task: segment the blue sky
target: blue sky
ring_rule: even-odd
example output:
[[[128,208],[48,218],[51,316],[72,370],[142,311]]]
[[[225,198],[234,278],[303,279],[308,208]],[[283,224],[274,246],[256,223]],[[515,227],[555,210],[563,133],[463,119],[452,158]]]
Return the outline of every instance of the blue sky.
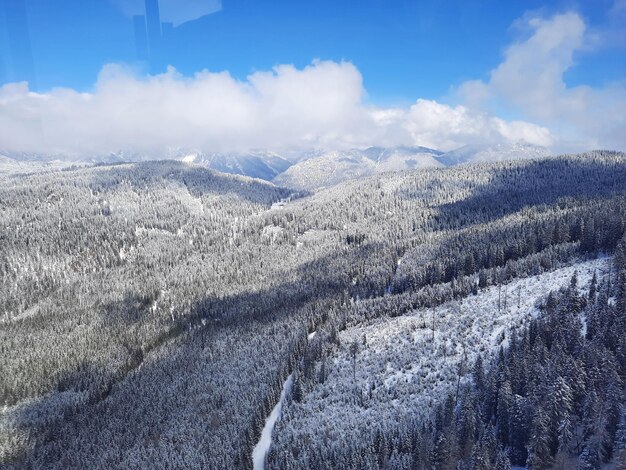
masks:
[[[447,95],[450,87],[467,79],[482,78],[500,61],[503,47],[519,33],[510,26],[528,11],[540,11],[544,14],[572,9],[581,13],[591,27],[603,28],[608,22],[607,16],[613,2],[601,0],[591,2],[471,0],[322,0],[314,1],[282,0],[224,0],[217,12],[184,23],[176,27],[166,55],[167,62],[186,75],[205,69],[216,71],[227,70],[240,79],[257,70],[266,70],[278,64],[293,64],[302,68],[314,59],[351,61],[362,72],[369,99],[374,103],[411,102],[416,95],[434,99]],[[92,87],[102,66],[110,62],[137,64],[132,21],[115,2],[103,0],[26,0],[38,90],[64,86],[85,90]],[[624,78],[626,57],[623,49],[608,46],[599,54],[577,54],[577,64],[566,75],[568,84],[596,84]]]
[[[575,134],[581,122],[560,124],[557,112],[543,113],[516,103],[515,91],[503,90],[502,80],[490,82],[491,75],[506,59],[507,52],[513,45],[526,41],[538,31],[537,20],[552,21],[560,15],[571,14],[583,25],[584,31],[576,30],[576,21],[565,23],[575,31],[537,62],[537,68],[547,67],[552,60],[563,60],[557,75],[552,78],[552,96],[562,87],[571,88],[578,99],[587,87],[596,90],[617,89],[617,95],[622,96],[626,74],[626,39],[624,35],[626,4],[623,0],[565,1],[437,0],[319,0],[315,2],[290,0],[160,0],[162,20],[175,22],[173,32],[163,42],[159,59],[150,65],[137,59],[132,14],[144,12],[142,0],[23,0],[26,9],[35,75],[29,89],[45,93],[60,87],[77,92],[94,93],[103,68],[108,64],[119,64],[137,79],[163,73],[170,64],[184,77],[193,77],[198,71],[227,72],[235,80],[246,84],[249,76],[286,64],[302,71],[316,59],[337,64],[348,63],[357,70],[361,81],[358,102],[360,107],[402,108],[408,113],[417,100],[430,100],[452,107],[462,105],[508,120],[524,120],[550,130],[553,136],[536,141],[555,143],[566,149],[567,134]],[[11,72],[9,50],[0,47],[5,62],[4,84],[15,81],[17,75]],[[611,132],[611,139],[590,135],[589,145],[612,141],[621,128]],[[480,81],[480,94],[474,86],[468,98],[466,83]],[[553,59],[563,46],[566,58]],[[462,141],[450,139],[449,146]]]

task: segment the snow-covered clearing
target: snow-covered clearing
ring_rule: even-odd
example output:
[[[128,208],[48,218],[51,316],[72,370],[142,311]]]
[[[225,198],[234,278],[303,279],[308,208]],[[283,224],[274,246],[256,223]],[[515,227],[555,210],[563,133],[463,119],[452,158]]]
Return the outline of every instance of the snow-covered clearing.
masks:
[[[381,318],[347,329],[339,334],[340,343],[337,353],[326,361],[326,380],[308,389],[300,402],[288,401],[276,431],[275,440],[289,439],[288,434],[317,435],[329,440],[350,440],[350,436],[373,432],[381,423],[407,419],[409,415],[428,416],[436,405],[456,387],[459,376],[464,380],[478,354],[482,353],[486,356],[507,344],[513,331],[527,324],[538,312],[537,305],[552,291],[568,285],[575,271],[581,291],[586,291],[595,270],[599,279],[608,273],[611,259],[605,257],[578,263],[536,276],[514,280],[507,285],[489,287],[462,300],[449,302],[434,309],[420,309],[395,318]],[[355,342],[358,346],[355,362],[350,351]]]
[[[393,319],[379,319],[368,324],[350,328],[339,335],[344,349],[335,362],[342,367],[353,367],[346,347],[355,341],[362,343],[356,363],[369,372],[363,387],[378,381],[383,383],[388,388],[401,383],[413,384],[410,389],[435,392],[432,396],[440,396],[449,385],[464,360],[466,365],[473,363],[478,353],[488,353],[501,345],[506,346],[513,330],[527,324],[537,313],[536,304],[551,291],[568,285],[574,273],[577,273],[579,289],[586,290],[595,270],[600,277],[609,270],[609,257],[580,263],[536,276],[514,280],[507,285],[490,287],[476,295],[471,295],[460,301],[449,302],[434,309],[421,309]]]
[[[274,202],[271,206],[269,210],[274,211],[284,209],[287,205],[287,204],[291,202],[293,197],[294,197],[295,193],[291,193],[285,198],[283,198],[278,201]]]
[[[265,226],[262,230],[262,236],[267,238],[274,242],[284,232],[284,230],[281,226],[267,225],[269,226]]]
[[[168,189],[172,190],[172,193],[175,194],[180,203],[188,210],[191,215],[200,216],[204,215],[204,208],[202,199],[191,194],[188,187],[184,184],[179,182],[169,182]]]
[[[263,470],[265,465],[265,458],[271,444],[272,433],[276,422],[280,416],[283,403],[292,385],[293,379],[292,375],[290,374],[283,384],[281,395],[279,400],[266,420],[265,425],[262,431],[261,436],[257,444],[254,448],[252,453],[253,467],[254,470]]]
[[[278,201],[273,203],[269,209],[273,211],[283,209],[286,205],[287,201],[288,200],[282,199]]]

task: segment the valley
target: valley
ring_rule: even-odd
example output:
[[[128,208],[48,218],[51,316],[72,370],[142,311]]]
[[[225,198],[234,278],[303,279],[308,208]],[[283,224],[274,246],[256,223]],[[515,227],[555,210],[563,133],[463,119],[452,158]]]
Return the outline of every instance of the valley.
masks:
[[[593,336],[598,329],[621,332],[623,306],[626,155],[616,152],[593,152],[577,155],[370,174],[313,191],[303,191],[176,161],[142,162],[67,168],[63,171],[0,174],[0,405],[0,460],[5,468],[250,468],[263,462],[267,468],[348,467],[404,466],[414,458],[431,467],[437,459],[468,462],[476,445],[485,449],[483,457],[494,465],[506,447],[511,449],[510,465],[526,459],[527,436],[515,440],[476,424],[461,445],[456,420],[472,393],[483,393],[476,374],[479,356],[483,375],[492,377],[499,358],[512,361],[506,351],[530,330],[543,328],[546,342],[560,327],[541,323],[555,311],[570,312],[572,299],[584,298],[575,317],[586,329],[585,343],[570,347],[578,351],[602,350],[604,383],[589,372],[587,383],[608,404],[618,403],[612,394],[623,375],[623,336]],[[603,448],[598,458],[614,463],[619,447],[615,423],[577,436],[581,450]],[[613,407],[603,411],[575,394],[575,419],[584,419],[593,410],[614,423]],[[530,410],[535,405],[518,380],[509,383]],[[496,406],[472,415],[475,423],[498,414]],[[540,458],[557,458],[556,438]],[[574,437],[559,455],[564,458],[575,453]],[[441,411],[452,392],[459,406]],[[589,293],[594,272],[596,288],[593,301]],[[576,290],[567,289],[576,271]]]

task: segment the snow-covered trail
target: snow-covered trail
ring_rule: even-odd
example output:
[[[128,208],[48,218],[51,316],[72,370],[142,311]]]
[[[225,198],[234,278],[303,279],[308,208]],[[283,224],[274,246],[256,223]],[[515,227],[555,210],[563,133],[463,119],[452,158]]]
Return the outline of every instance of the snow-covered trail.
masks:
[[[258,442],[254,448],[252,453],[253,467],[254,470],[264,470],[265,458],[271,445],[271,439],[273,430],[276,422],[280,416],[283,404],[287,394],[291,389],[293,382],[293,373],[287,377],[284,383],[279,400],[266,420],[265,424]],[[317,331],[313,331],[306,336],[310,342],[315,336]]]
[[[281,395],[279,400],[266,420],[265,425],[263,429],[259,440],[252,453],[253,467],[254,470],[264,470],[265,458],[270,447],[272,434],[275,424],[281,413],[283,403],[292,386],[293,380],[293,374],[290,374],[283,384]]]

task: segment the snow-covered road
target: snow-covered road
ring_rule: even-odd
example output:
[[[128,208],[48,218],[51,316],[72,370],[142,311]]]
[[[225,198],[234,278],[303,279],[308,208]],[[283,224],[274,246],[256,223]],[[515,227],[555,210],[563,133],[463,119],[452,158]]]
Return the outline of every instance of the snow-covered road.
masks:
[[[272,434],[275,424],[281,413],[283,403],[292,386],[293,380],[293,374],[290,374],[284,383],[279,401],[273,409],[266,421],[259,440],[252,453],[253,467],[254,470],[264,470],[265,458],[270,447]]]

